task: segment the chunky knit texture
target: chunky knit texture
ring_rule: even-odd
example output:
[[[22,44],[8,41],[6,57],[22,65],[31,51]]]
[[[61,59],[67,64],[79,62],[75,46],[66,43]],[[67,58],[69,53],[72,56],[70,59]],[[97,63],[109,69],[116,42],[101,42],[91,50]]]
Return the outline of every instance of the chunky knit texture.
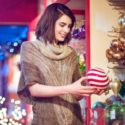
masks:
[[[80,75],[77,60],[77,55],[75,51],[70,47],[66,45],[62,46],[53,45],[48,43],[48,45],[45,45],[44,42],[40,41],[32,41],[30,42],[24,42],[21,47],[21,73],[20,80],[18,88],[18,94],[22,101],[29,103],[33,105],[33,114],[34,114],[33,118],[32,125],[83,125],[80,107],[78,102],[77,101],[72,95],[68,94],[56,97],[33,97],[31,96],[29,91],[28,90],[28,86],[36,83],[53,86],[61,86],[71,84],[75,81],[80,78]]]

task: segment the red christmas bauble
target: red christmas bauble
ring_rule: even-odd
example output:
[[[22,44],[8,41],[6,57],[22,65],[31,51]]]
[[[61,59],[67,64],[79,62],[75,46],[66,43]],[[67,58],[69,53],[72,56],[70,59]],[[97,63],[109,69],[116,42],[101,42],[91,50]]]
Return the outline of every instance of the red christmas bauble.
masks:
[[[88,84],[91,86],[95,86],[100,89],[104,89],[108,87],[109,83],[109,79],[107,75],[103,69],[99,68],[94,68],[90,69],[87,73]]]

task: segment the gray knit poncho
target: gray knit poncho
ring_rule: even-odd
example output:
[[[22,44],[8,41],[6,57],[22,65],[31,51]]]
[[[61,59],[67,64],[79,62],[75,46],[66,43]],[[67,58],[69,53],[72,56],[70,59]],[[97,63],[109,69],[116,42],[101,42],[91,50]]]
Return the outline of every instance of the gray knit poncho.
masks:
[[[76,99],[72,95],[68,94],[62,95],[63,96],[51,97],[33,97],[31,96],[29,91],[28,90],[28,86],[36,83],[53,86],[61,86],[71,84],[75,81],[80,78],[80,75],[77,60],[77,55],[75,51],[70,47],[66,45],[55,46],[51,44],[47,44],[47,45],[42,41],[34,41],[30,42],[24,42],[21,47],[21,73],[20,80],[18,88],[18,94],[22,101],[29,103],[33,105],[33,118],[32,125],[83,125],[80,106]]]

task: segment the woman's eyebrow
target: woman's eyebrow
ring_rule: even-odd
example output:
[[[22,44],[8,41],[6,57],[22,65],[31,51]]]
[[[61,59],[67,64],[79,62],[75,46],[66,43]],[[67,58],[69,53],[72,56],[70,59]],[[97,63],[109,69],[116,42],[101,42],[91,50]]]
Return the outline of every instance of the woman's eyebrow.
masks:
[[[60,22],[60,24],[65,24],[66,26],[66,23],[64,22]]]
[[[66,25],[66,23],[64,22],[60,22],[60,24]],[[70,25],[72,24],[67,24]]]

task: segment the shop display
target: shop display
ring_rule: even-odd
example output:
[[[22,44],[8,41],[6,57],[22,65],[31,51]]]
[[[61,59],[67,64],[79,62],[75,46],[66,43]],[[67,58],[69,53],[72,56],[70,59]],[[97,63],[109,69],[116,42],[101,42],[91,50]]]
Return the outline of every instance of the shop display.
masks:
[[[120,97],[113,95],[112,96],[106,99],[105,102],[101,102],[99,101],[95,102],[92,106],[91,117],[90,125],[125,125],[125,103]]]
[[[125,72],[125,13],[121,12],[120,11],[120,15],[118,19],[118,23],[117,27],[113,27],[113,31],[112,29],[111,33],[116,35],[112,35],[112,37],[116,37],[115,38],[115,39],[113,38],[113,39],[110,44],[110,46],[106,51],[106,56],[108,60],[108,66],[107,66],[109,70],[108,75],[110,78],[112,82],[111,81],[110,87],[116,96],[117,95],[119,94],[121,98],[124,96],[123,92],[125,88],[124,86],[125,78],[124,76]],[[119,93],[120,91],[120,95]]]
[[[107,98],[101,102],[98,101],[93,104],[92,103],[91,121],[91,125],[125,125],[125,13],[121,12],[119,14],[118,23],[117,27],[111,27],[113,28],[112,31],[109,31],[108,36],[113,38],[111,39],[110,45],[108,49],[106,49],[106,57],[108,62],[107,65],[108,70],[107,75],[109,79],[109,86],[111,90],[111,96],[107,96]],[[117,4],[121,2],[114,2],[119,0],[112,0],[114,1],[109,0],[108,1],[116,3]],[[94,77],[95,79],[95,76]]]
[[[124,125],[125,123],[125,104],[121,102],[121,100],[117,101],[112,103],[114,104],[112,104],[108,106],[107,105],[106,112],[106,125]]]

